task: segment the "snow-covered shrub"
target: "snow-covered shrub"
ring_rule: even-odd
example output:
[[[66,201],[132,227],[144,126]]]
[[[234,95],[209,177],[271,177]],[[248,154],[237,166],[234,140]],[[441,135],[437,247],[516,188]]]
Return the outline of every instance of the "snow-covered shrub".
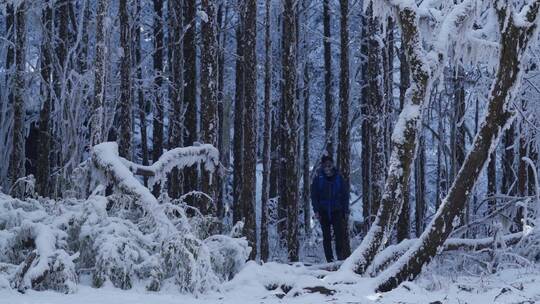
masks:
[[[218,288],[220,283],[231,278],[238,272],[248,257],[249,249],[246,239],[223,235],[216,235],[217,220],[210,216],[204,216],[183,202],[183,198],[172,200],[165,194],[156,199],[148,189],[131,173],[140,170],[154,174],[154,180],[163,179],[172,168],[202,163],[206,169],[215,169],[218,159],[217,150],[209,145],[175,149],[165,153],[162,159],[151,166],[139,166],[119,157],[116,143],[105,143],[95,147],[91,159],[76,169],[73,184],[78,186],[68,197],[57,201],[42,198],[34,199],[32,195],[19,199],[0,193],[0,288],[13,288],[23,291],[30,288],[38,290],[50,289],[62,292],[74,292],[80,275],[89,275],[94,286],[99,287],[109,284],[117,288],[128,289],[141,282],[150,291],[160,290],[164,284],[173,285],[181,292],[201,293]],[[188,216],[186,210],[194,211]]]
[[[24,201],[0,194],[0,235],[2,240],[0,244],[0,263],[3,263],[5,271],[0,273],[8,277],[11,287],[22,291],[32,288],[38,290],[51,289],[63,292],[74,292],[77,281],[74,261],[77,257],[78,253],[68,254],[67,249],[67,233],[56,226],[63,221],[49,214],[47,210],[54,211],[50,201],[40,201],[33,199]]]

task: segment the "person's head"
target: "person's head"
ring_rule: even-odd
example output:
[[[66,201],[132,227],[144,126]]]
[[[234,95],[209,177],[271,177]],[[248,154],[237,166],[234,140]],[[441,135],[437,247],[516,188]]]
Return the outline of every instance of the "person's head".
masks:
[[[321,166],[325,175],[328,176],[332,176],[334,173],[334,165],[332,157],[328,155],[324,155],[321,160]]]

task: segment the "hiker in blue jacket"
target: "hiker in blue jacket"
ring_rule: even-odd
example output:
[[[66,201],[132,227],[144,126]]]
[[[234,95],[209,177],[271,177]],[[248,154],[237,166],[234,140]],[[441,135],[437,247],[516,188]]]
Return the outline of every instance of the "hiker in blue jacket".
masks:
[[[332,239],[331,230],[333,230],[337,259],[342,260],[346,258],[345,247],[345,229],[347,229],[347,225],[349,213],[349,191],[343,178],[334,165],[331,157],[326,155],[322,157],[321,166],[314,178],[311,187],[311,199],[315,217],[320,221],[323,235],[323,243],[325,255],[328,262],[334,261],[334,257],[332,249]]]

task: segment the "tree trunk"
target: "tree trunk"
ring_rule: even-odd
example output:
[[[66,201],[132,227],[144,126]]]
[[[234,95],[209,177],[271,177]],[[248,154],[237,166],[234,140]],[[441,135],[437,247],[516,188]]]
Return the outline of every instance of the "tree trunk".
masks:
[[[408,191],[411,187],[407,186],[403,198],[403,205],[399,220],[397,224],[397,239],[398,243],[405,239],[408,239],[410,236],[410,195]],[[400,93],[399,97],[400,103],[400,109],[402,110],[405,104],[406,92],[410,85],[409,66],[407,60],[405,51],[404,42],[401,42],[400,53],[399,51],[400,67],[400,88],[399,86]]]
[[[94,99],[91,107],[90,130],[90,145],[94,146],[102,142],[103,138],[102,130],[103,126],[105,83],[106,65],[106,53],[105,20],[108,9],[108,0],[99,0],[98,2],[96,16],[96,52],[94,66],[95,81],[94,82]]]
[[[49,181],[50,163],[49,159],[51,140],[51,129],[50,120],[52,101],[51,80],[52,66],[51,41],[53,33],[52,8],[48,2],[46,6],[42,11],[42,24],[43,28],[41,50],[41,94],[43,103],[40,111],[39,126],[39,139],[37,144],[40,148],[37,161],[36,184],[37,191],[41,196],[49,196]]]
[[[190,0],[183,0],[184,16],[184,34],[183,38],[184,60],[184,90],[183,94],[185,115],[184,113],[184,146],[192,146],[197,140],[197,60],[196,31],[196,1]],[[193,167],[184,169],[184,192],[196,190],[197,186],[198,173],[197,167]],[[194,204],[194,201],[189,200],[189,203]]]
[[[207,15],[207,20],[202,21],[201,31],[202,33],[201,66],[201,115],[200,119],[201,123],[201,138],[203,142],[217,147],[218,143],[218,128],[219,124],[217,114],[217,105],[218,101],[217,82],[218,63],[217,59],[217,41],[216,6],[214,2],[210,0],[202,0],[202,9]],[[215,177],[205,171],[201,173],[202,180],[201,189],[213,199],[214,204],[217,198],[217,187]],[[207,203],[201,203],[201,211],[205,214],[216,213],[215,206],[211,206]]]
[[[255,202],[256,184],[257,144],[257,58],[256,51],[257,29],[257,0],[248,0],[245,4],[244,23],[245,29],[243,38],[245,70],[244,71],[245,90],[243,132],[242,182],[241,196],[241,202],[243,205],[243,214],[245,222],[244,229],[244,233],[247,237],[248,242],[252,249],[250,253],[250,258],[255,259],[257,255],[257,243]]]
[[[233,168],[233,224],[243,219],[243,215],[241,201],[242,173],[243,139],[243,127],[244,95],[244,51],[243,42],[244,28],[243,23],[244,16],[243,1],[238,0],[238,22],[236,30],[236,65],[234,115],[234,119]]]
[[[9,167],[9,179],[11,185],[25,175],[24,168],[25,153],[24,148],[24,134],[25,106],[24,97],[26,88],[25,83],[26,51],[26,2],[24,0],[15,5],[15,56],[15,70],[13,109],[13,122],[12,145]]]
[[[269,192],[270,162],[271,126],[272,111],[271,106],[271,93],[272,79],[271,60],[272,42],[270,28],[271,24],[270,15],[270,0],[265,0],[265,67],[264,90],[264,111],[263,134],[263,163],[262,182],[261,205],[260,252],[260,259],[265,262],[268,261],[269,255],[268,230],[268,208]]]
[[[183,146],[183,125],[184,121],[183,114],[183,88],[184,84],[183,71],[183,12],[182,1],[168,1],[169,39],[170,76],[170,106],[172,110],[171,116],[169,120],[169,136],[168,145],[170,149]],[[183,193],[183,174],[176,169],[171,172],[169,187],[169,195],[173,198],[179,198]]]
[[[368,55],[367,70],[368,100],[368,119],[370,133],[369,152],[370,165],[369,174],[370,202],[370,218],[374,218],[377,214],[384,189],[385,171],[386,173],[385,136],[386,128],[385,121],[386,117],[385,112],[385,102],[383,99],[383,90],[384,84],[382,81],[381,73],[384,69],[382,54],[383,51],[380,42],[380,29],[381,25],[378,17],[374,16],[373,3],[371,0],[365,13],[368,17]]]
[[[522,64],[521,59],[536,28],[538,12],[540,1],[535,1],[529,6],[525,6],[526,12],[518,14],[526,19],[527,25],[523,25],[523,21],[519,21],[519,26],[515,24],[514,16],[511,3],[500,4],[496,9],[501,37],[498,71],[491,90],[486,117],[473,143],[472,149],[466,158],[449,192],[432,221],[413,247],[396,262],[396,266],[381,274],[381,283],[377,286],[377,291],[384,292],[391,290],[404,281],[414,279],[421,271],[422,267],[434,257],[453,229],[452,223],[462,210],[487,160],[489,155],[496,145],[502,132],[512,121],[514,116],[509,107],[509,103],[517,93],[522,72]]]
[[[343,177],[345,190],[349,193],[350,185],[350,135],[349,100],[349,93],[350,89],[349,82],[349,32],[348,27],[349,5],[348,0],[340,0],[340,6],[341,10],[340,17],[340,45],[341,49],[340,62],[340,88],[339,99],[340,117],[338,145],[338,167]],[[348,218],[346,218],[346,228],[344,234],[343,253],[344,258],[350,256],[350,248],[348,228]]]
[[[415,170],[414,174],[415,182],[415,226],[416,236],[419,237],[424,230],[424,221],[427,209],[427,205],[425,199],[425,188],[426,184],[425,179],[426,179],[425,168],[426,159],[425,152],[425,136],[420,129],[419,134],[417,156],[415,160]]]
[[[299,255],[298,228],[298,204],[299,200],[298,179],[298,107],[296,96],[296,37],[295,33],[296,25],[296,19],[297,1],[291,0],[284,0],[284,9],[282,33],[283,39],[283,62],[282,66],[283,72],[283,102],[284,102],[282,126],[285,131],[282,150],[282,173],[287,179],[282,188],[283,192],[280,198],[283,204],[287,209],[287,242],[288,256],[290,261],[298,261]]]
[[[516,187],[513,184],[515,180],[516,175],[514,170],[515,140],[515,124],[512,124],[504,133],[502,142],[503,146],[501,165],[502,167],[502,177],[501,192],[506,195],[514,195]]]
[[[309,147],[310,131],[310,121],[311,117],[310,108],[310,91],[311,71],[312,67],[310,61],[305,64],[304,70],[303,109],[303,142],[302,146],[303,158],[303,196],[302,194],[303,201],[303,214],[304,216],[303,223],[305,235],[308,236],[311,232],[310,221],[311,223],[310,202],[310,156],[309,158],[310,151]]]
[[[120,33],[120,44],[123,50],[120,66],[120,75],[121,81],[120,85],[119,116],[119,136],[118,140],[120,156],[131,160],[131,136],[132,132],[131,128],[132,124],[132,107],[131,84],[131,35],[127,0],[119,0],[119,7]]]
[[[324,59],[324,80],[325,78],[324,86],[325,98],[324,96],[325,104],[325,127],[326,149],[326,154],[333,157],[334,150],[333,107],[334,107],[333,103],[332,80],[333,80],[332,73],[332,61],[331,38],[331,23],[330,4],[330,0],[323,0],[323,37]]]
[[[163,63],[163,11],[163,0],[153,0],[154,14],[154,23],[153,27],[154,39],[153,65],[154,69],[154,81],[155,97],[153,117],[153,129],[152,140],[153,144],[152,153],[152,160],[155,162],[163,153],[163,146],[164,142],[163,133],[163,126],[164,108],[162,92],[162,86],[164,74]]]
[[[370,98],[368,98],[369,91],[368,82],[368,60],[367,60],[369,53],[368,46],[369,42],[368,35],[369,17],[366,13],[361,16],[362,29],[361,33],[360,52],[362,57],[361,66],[361,98],[361,114],[362,118],[361,131],[362,144],[361,151],[361,169],[363,216],[364,222],[363,231],[366,235],[372,221],[371,214],[371,189],[370,185],[371,167],[370,147],[371,137],[371,129],[369,117],[369,104]]]

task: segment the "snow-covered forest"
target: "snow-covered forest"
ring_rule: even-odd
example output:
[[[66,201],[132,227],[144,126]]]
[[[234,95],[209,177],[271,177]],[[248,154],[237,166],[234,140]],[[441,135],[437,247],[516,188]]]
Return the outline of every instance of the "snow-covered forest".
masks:
[[[248,303],[540,303],[540,41],[540,0],[11,0],[0,1],[0,303]],[[336,241],[336,260],[326,251],[331,229]],[[322,183],[330,183],[331,200],[319,191]]]

